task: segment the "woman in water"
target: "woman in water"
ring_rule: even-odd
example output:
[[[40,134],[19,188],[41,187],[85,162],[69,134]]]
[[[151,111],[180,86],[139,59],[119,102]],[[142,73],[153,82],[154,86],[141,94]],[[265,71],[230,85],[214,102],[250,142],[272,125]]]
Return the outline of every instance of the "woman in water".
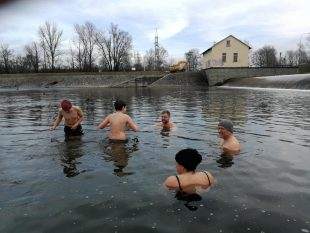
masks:
[[[189,149],[184,149],[180,151],[175,155],[176,165],[176,170],[178,175],[173,176],[169,176],[164,183],[167,188],[170,189],[177,190],[176,197],[178,200],[193,201],[199,200],[202,198],[196,193],[198,189],[206,189],[215,183],[215,180],[211,173],[204,171],[196,171],[196,167],[201,163],[202,157],[197,150],[188,148]]]

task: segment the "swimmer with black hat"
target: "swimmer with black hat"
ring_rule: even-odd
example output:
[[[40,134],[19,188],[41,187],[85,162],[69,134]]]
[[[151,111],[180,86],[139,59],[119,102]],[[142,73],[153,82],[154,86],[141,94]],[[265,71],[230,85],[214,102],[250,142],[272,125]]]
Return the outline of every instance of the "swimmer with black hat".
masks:
[[[189,201],[199,200],[199,195],[196,193],[198,189],[207,189],[215,183],[215,179],[210,172],[204,171],[196,171],[197,166],[199,165],[202,160],[202,157],[197,150],[189,148],[179,151],[175,156],[176,166],[176,170],[178,174],[174,176],[170,176],[165,180],[164,185],[169,189],[177,190],[176,197],[177,199]]]
[[[229,120],[220,120],[218,125],[218,129],[219,137],[221,138],[221,142],[220,145],[223,152],[223,154],[229,155],[233,155],[239,153],[241,148],[239,141],[236,138],[233,133],[233,123]]]

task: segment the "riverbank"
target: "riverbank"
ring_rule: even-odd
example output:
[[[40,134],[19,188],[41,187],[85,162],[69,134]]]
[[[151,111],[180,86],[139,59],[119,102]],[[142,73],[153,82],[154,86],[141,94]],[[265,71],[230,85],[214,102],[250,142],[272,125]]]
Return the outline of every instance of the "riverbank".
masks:
[[[137,84],[142,85],[146,85],[151,82],[153,82],[163,77],[166,73],[159,71],[139,71],[135,72],[111,72],[89,73],[44,73],[22,74],[0,74],[0,87],[3,88],[49,88],[51,87],[56,88],[97,87],[114,87],[123,84],[132,82],[136,80],[140,80]],[[132,83],[136,86],[136,82]]]

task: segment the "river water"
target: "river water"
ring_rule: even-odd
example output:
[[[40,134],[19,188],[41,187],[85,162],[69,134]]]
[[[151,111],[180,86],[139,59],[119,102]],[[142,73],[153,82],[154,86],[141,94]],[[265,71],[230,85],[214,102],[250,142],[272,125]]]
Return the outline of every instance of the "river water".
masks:
[[[177,88],[141,89],[101,89],[86,89],[7,91],[0,91],[0,145],[1,149],[0,162],[0,232],[193,232],[310,232],[310,91],[263,89],[202,89],[198,88],[182,89]],[[204,156],[198,170],[207,170],[215,176],[217,184],[207,192],[202,194],[203,200],[188,205],[174,198],[174,192],[165,190],[162,185],[166,177],[176,173],[174,158],[175,152],[188,147],[195,148]],[[96,131],[95,127],[103,117],[113,111],[113,102],[117,97],[127,101],[128,113],[142,129],[140,133],[129,132],[130,141],[125,145],[109,144],[106,139],[107,130]],[[82,138],[65,142],[62,125],[54,133],[47,130],[50,123],[56,115],[58,101],[63,98],[68,98],[81,107],[85,114],[83,126],[85,134]],[[243,147],[241,154],[230,160],[221,157],[218,147],[217,126],[219,118],[230,118],[235,124],[235,133]],[[177,126],[177,130],[168,134],[153,127],[162,110],[171,110],[173,120]]]

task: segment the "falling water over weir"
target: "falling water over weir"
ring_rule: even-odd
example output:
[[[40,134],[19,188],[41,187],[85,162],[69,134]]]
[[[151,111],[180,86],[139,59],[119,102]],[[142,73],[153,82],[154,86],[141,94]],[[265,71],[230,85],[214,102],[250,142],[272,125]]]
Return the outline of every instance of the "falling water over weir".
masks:
[[[295,89],[310,90],[310,75],[309,73],[307,74],[303,74],[285,75],[271,76],[259,77],[241,78],[231,79],[227,81],[224,85],[226,87],[245,87],[266,88],[270,88],[291,89]]]

